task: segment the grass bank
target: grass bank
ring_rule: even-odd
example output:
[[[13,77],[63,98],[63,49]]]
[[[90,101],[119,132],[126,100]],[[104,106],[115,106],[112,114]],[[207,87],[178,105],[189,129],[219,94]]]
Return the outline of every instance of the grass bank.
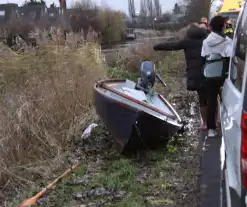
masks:
[[[129,78],[135,80],[138,76],[140,60],[151,59],[157,64],[158,71],[170,87],[165,90],[157,84],[157,90],[164,94],[174,105],[183,118],[187,119],[191,118],[190,111],[191,100],[196,101],[193,94],[188,94],[185,90],[185,85],[183,75],[184,60],[182,52],[154,53],[150,48],[152,44],[146,44],[144,48],[130,48],[124,56],[118,57],[117,61],[112,61],[106,68],[95,52],[95,45],[88,44],[77,50],[59,51],[44,48],[37,52],[18,57],[14,62],[5,60],[4,64],[13,66],[4,72],[5,86],[1,93],[6,96],[14,93],[14,97],[28,97],[23,99],[32,110],[28,111],[22,101],[17,107],[8,109],[16,116],[21,108],[22,122],[12,121],[9,130],[9,140],[13,141],[12,145],[6,142],[5,149],[9,144],[9,155],[17,147],[29,153],[21,155],[18,160],[12,160],[7,155],[7,150],[4,155],[5,173],[5,196],[9,190],[9,196],[15,188],[15,197],[5,202],[5,206],[16,206],[24,199],[32,196],[48,183],[61,173],[61,168],[66,169],[71,161],[80,160],[82,165],[52,191],[38,201],[38,206],[57,207],[111,206],[118,207],[131,206],[142,207],[149,206],[192,207],[197,203],[197,180],[199,168],[199,158],[198,143],[196,132],[190,131],[182,136],[172,138],[166,148],[154,151],[148,150],[136,154],[129,158],[119,155],[115,150],[112,136],[98,119],[93,115],[94,119],[99,125],[90,137],[86,139],[81,139],[82,130],[92,114],[91,103],[92,84],[98,79],[106,76],[111,77]],[[11,135],[17,128],[16,122],[23,127],[23,133],[18,136]],[[8,76],[9,72],[17,70],[17,63],[22,70],[15,75]],[[196,119],[192,126],[196,128]],[[6,107],[12,106],[7,102]]]

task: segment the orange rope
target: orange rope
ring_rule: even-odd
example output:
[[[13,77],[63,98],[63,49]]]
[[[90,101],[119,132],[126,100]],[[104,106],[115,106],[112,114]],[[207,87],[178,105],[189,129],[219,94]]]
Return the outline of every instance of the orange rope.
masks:
[[[71,173],[75,168],[79,167],[79,163],[73,165],[68,169],[61,175],[52,182],[49,184],[41,191],[31,198],[25,200],[17,207],[29,207],[36,204],[37,200],[44,196],[44,194],[45,194],[47,190],[52,189],[56,184],[62,180],[62,178],[63,178],[69,175],[69,173]]]

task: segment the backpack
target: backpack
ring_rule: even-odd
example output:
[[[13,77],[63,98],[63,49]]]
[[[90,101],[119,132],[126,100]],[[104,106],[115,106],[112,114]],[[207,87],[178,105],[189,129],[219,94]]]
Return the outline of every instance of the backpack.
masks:
[[[206,56],[206,60],[203,69],[203,73],[206,79],[221,79],[219,80],[225,79],[227,78],[229,71],[229,57],[223,57],[219,54],[210,54],[212,55]]]

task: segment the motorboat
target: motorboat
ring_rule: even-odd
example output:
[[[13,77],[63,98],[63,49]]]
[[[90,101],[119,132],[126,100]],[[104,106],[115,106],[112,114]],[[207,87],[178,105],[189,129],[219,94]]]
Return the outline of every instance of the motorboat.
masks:
[[[97,114],[115,139],[118,148],[121,152],[128,151],[133,151],[144,148],[152,149],[167,143],[170,137],[174,136],[183,126],[181,118],[169,102],[160,94],[154,91],[153,89],[156,77],[165,88],[166,84],[155,71],[155,64],[151,61],[142,61],[140,69],[140,73],[141,77],[139,78],[137,83],[127,79],[110,79],[97,82],[94,87],[94,102]]]

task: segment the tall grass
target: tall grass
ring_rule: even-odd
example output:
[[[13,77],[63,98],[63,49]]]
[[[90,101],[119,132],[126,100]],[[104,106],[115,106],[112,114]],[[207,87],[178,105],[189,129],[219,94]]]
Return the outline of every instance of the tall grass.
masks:
[[[83,120],[87,119],[91,111],[92,91],[93,85],[97,79],[105,78],[105,67],[101,60],[97,44],[86,43],[77,49],[73,49],[66,47],[57,47],[53,45],[45,46],[41,46],[37,51],[27,52],[20,56],[7,53],[3,49],[0,58],[0,163],[0,181],[1,191],[0,195],[4,197],[4,191],[10,187],[19,187],[24,183],[29,183],[38,178],[43,178],[50,175],[50,173],[56,169],[59,161],[52,168],[47,168],[46,162],[55,159],[60,160],[62,154],[66,149],[71,139],[81,125]]]

